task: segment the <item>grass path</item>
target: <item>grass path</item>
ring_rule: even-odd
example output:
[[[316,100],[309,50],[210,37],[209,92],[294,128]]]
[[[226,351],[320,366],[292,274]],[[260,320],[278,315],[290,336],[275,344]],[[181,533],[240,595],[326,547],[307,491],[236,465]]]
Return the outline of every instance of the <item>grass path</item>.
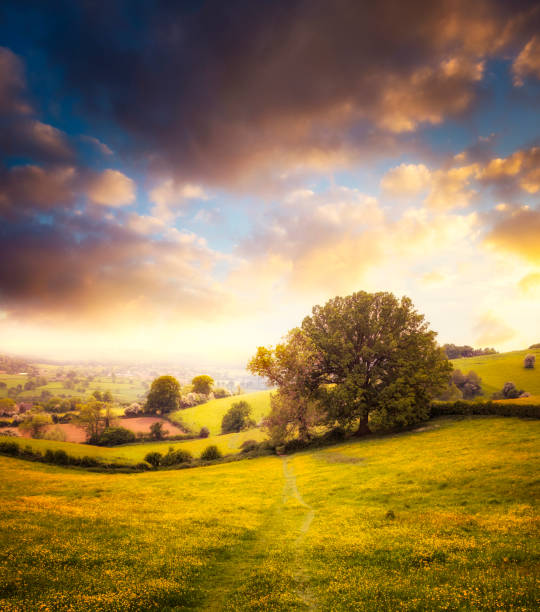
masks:
[[[281,496],[277,496],[257,529],[247,533],[242,545],[226,552],[205,579],[207,584],[213,584],[203,609],[209,612],[219,612],[227,610],[317,610],[308,588],[309,580],[305,567],[304,536],[308,531],[315,515],[313,508],[306,503],[299,492],[292,467],[284,456],[283,461],[283,490]]]

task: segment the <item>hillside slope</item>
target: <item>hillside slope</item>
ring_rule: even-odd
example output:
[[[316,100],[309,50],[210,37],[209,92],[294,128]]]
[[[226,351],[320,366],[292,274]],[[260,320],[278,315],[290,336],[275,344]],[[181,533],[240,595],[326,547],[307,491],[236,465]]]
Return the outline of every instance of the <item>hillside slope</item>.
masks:
[[[144,610],[148,609],[253,610],[339,610],[536,610],[538,595],[534,579],[538,571],[537,506],[540,495],[540,421],[494,418],[434,421],[414,432],[355,442],[283,458],[269,457],[190,470],[123,475],[95,474],[0,457],[0,490],[3,518],[0,534],[0,609],[8,611],[42,609]]]
[[[532,349],[505,353],[452,360],[453,367],[466,373],[473,369],[481,377],[484,394],[490,396],[493,392],[501,390],[504,384],[509,381],[514,383],[519,389],[523,389],[533,395],[540,395],[540,349]],[[527,370],[523,366],[523,361],[527,354],[536,354],[536,368]]]

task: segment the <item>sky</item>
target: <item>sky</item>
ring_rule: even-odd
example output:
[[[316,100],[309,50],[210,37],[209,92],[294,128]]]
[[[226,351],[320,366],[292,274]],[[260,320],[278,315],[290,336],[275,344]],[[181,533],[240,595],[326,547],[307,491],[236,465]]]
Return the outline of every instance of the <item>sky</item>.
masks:
[[[231,0],[227,2],[4,0],[0,12],[0,351],[62,359],[176,360],[188,364],[244,365],[259,345],[275,344],[319,303],[360,290],[407,295],[438,334],[438,341],[508,350],[525,348],[540,338],[540,3],[454,0],[362,3],[355,0]]]

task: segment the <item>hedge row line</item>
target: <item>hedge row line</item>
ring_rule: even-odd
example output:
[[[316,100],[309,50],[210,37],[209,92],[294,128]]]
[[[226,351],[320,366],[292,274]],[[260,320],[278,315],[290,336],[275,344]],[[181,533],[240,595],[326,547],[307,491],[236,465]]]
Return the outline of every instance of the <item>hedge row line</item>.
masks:
[[[540,418],[540,404],[524,404],[504,402],[487,401],[483,402],[467,402],[459,400],[454,402],[434,402],[431,406],[431,417],[458,415],[490,415],[515,417]]]

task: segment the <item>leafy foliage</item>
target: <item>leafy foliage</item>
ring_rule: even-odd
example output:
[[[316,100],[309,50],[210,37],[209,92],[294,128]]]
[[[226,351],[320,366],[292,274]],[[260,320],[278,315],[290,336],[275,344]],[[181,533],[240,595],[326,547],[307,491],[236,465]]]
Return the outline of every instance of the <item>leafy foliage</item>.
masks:
[[[157,378],[153,381],[147,397],[146,406],[146,412],[153,414],[165,414],[178,409],[180,404],[180,383],[172,376],[166,375]]]
[[[134,442],[136,438],[135,434],[131,431],[123,427],[109,427],[104,429],[97,442],[98,445],[103,446],[114,446]]]
[[[238,402],[233,403],[231,407],[223,417],[221,427],[222,433],[227,434],[225,433],[239,432],[254,426],[255,422],[250,416],[252,411],[250,405],[245,401],[243,400]]]
[[[524,360],[524,367],[527,369],[533,369],[535,366],[535,360],[536,358],[534,354],[527,354]]]
[[[211,392],[214,381],[210,376],[206,375],[200,375],[192,378],[193,392],[207,395]]]
[[[301,328],[290,331],[285,343],[269,348],[260,347],[248,366],[252,373],[265,377],[279,389],[272,399],[272,409],[266,423],[272,438],[285,440],[296,435],[301,439],[308,439],[312,426],[324,424],[329,427],[354,428],[360,433],[406,426],[428,418],[431,399],[445,387],[451,370],[450,364],[435,342],[435,333],[428,329],[423,316],[415,311],[409,298],[404,297],[399,300],[391,294],[359,292],[346,297],[336,297],[322,306],[314,306],[311,316],[304,318]]]
[[[477,373],[471,370],[466,376],[458,368],[452,372],[451,382],[460,390],[463,399],[472,399],[477,396],[482,394],[481,378],[479,377]]]
[[[222,453],[216,445],[210,445],[201,453],[201,459],[205,461],[210,461],[219,459],[222,457]]]

